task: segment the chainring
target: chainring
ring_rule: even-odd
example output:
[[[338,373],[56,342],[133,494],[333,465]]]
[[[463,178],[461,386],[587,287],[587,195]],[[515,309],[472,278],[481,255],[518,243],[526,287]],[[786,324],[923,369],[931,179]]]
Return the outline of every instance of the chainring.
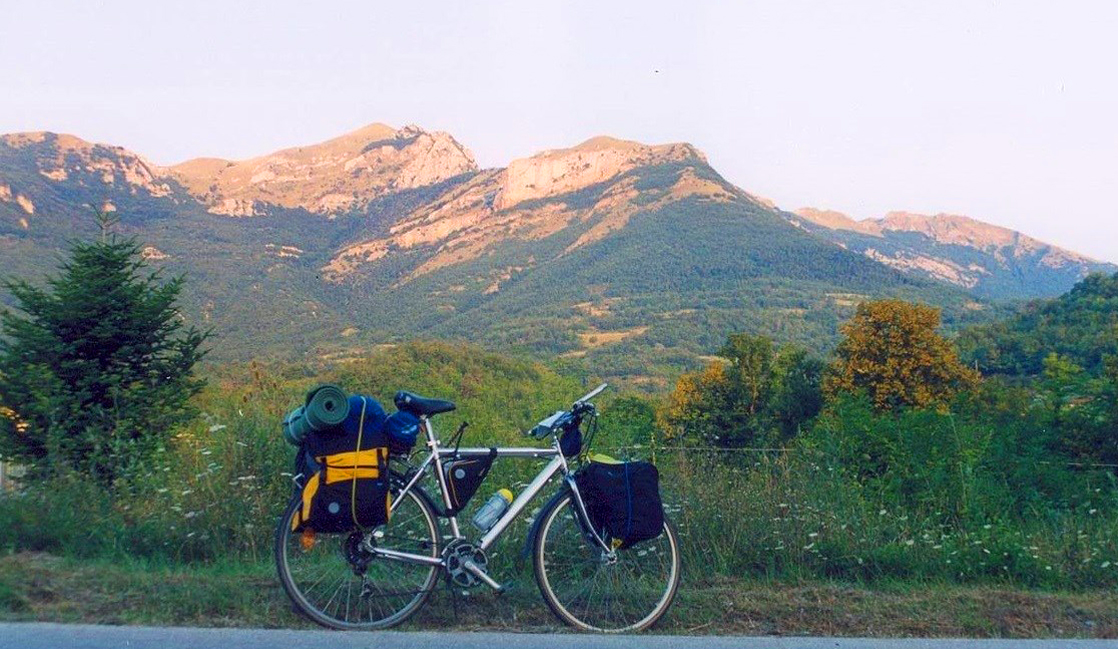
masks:
[[[447,572],[452,582],[457,586],[464,588],[473,588],[482,582],[473,574],[464,568],[464,564],[467,560],[472,562],[484,571],[487,567],[487,558],[483,550],[466,541],[459,541],[448,546],[444,553]]]

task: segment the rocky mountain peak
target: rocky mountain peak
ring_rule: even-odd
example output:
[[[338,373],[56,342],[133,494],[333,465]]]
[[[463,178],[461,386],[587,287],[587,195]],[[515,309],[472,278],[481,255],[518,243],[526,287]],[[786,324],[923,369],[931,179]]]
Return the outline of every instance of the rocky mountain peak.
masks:
[[[981,290],[988,285],[1004,292],[1020,291],[1024,295],[1031,295],[1029,287],[1020,286],[1022,274],[1028,271],[1038,284],[1042,277],[1050,277],[1059,288],[1094,271],[1112,272],[1113,266],[1038,240],[1011,229],[984,222],[967,216],[943,213],[931,215],[904,211],[890,211],[884,217],[858,220],[836,211],[801,207],[792,218],[793,222],[831,238],[844,247],[858,251],[875,260],[903,271],[913,271],[968,288]],[[965,248],[980,252],[981,256],[959,251]],[[923,235],[914,239],[911,234]]]
[[[796,215],[818,225],[833,229],[857,231],[869,234],[872,229],[868,221],[857,221],[844,213],[833,210],[804,207],[793,211]]]
[[[713,202],[740,200],[747,196],[706,168],[706,157],[694,147],[684,143],[649,145],[600,135],[570,148],[549,150],[513,162],[505,169],[485,170],[396,222],[385,236],[352,245],[342,250],[323,270],[326,278],[339,282],[363,266],[399,251],[433,245],[435,253],[411,273],[410,279],[437,269],[475,259],[502,242],[542,240],[573,226],[584,231],[560,253],[560,257],[623,229],[634,215],[689,198]],[[643,186],[637,183],[641,168],[680,163]]]
[[[569,192],[602,182],[638,167],[691,160],[705,164],[707,159],[697,148],[685,143],[650,145],[599,135],[571,148],[547,150],[527,158],[513,160],[508,166],[502,192],[498,200],[499,207],[506,208],[525,201]]]
[[[117,186],[130,190],[143,189],[153,196],[161,197],[171,194],[171,188],[162,178],[159,168],[138,155],[122,147],[110,145],[92,143],[72,135],[39,131],[9,134],[0,136],[0,143],[13,150],[18,151],[40,176],[55,182],[63,182],[74,176],[92,176],[106,185]]]
[[[447,133],[427,131],[411,124],[398,130],[378,122],[337,137],[317,144],[290,148],[244,161],[230,161],[212,158],[195,159],[167,168],[166,172],[181,183],[214,213],[238,216],[251,216],[266,212],[268,205],[306,209],[312,212],[327,214],[358,208],[383,194],[430,185],[464,173],[476,171],[477,165],[471,153]]]
[[[941,213],[931,215],[900,211],[892,211],[876,222],[883,231],[919,232],[941,244],[961,245],[983,250],[1010,248],[1015,256],[1042,254],[1047,264],[1062,265],[1068,263],[1099,263],[1095,259],[1043,242],[1011,229],[984,222],[964,215]]]
[[[891,211],[877,222],[882,230],[891,231],[917,232],[941,243],[963,245],[978,248],[1013,246],[1025,246],[1032,249],[1046,244],[1042,243],[1013,230],[983,222],[966,216],[943,213],[931,215],[902,211]]]
[[[933,215],[904,211],[890,211],[884,217],[856,220],[843,213],[832,210],[809,208],[800,208],[794,213],[803,219],[832,230],[843,230],[880,237],[889,232],[906,232],[922,234],[938,244],[966,246],[980,250],[1011,248],[1016,256],[1035,253],[1053,254],[1052,261],[1096,262],[1089,258],[1034,239],[1014,230],[984,222],[964,215],[938,213]]]

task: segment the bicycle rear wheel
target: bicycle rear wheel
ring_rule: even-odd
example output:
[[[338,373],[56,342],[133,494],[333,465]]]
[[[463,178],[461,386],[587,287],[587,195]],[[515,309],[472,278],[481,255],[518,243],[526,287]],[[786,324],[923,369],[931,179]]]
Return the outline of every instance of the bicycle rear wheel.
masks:
[[[402,623],[424,604],[437,582],[439,567],[376,558],[363,548],[364,533],[303,535],[291,531],[291,520],[301,503],[297,496],[289,505],[277,528],[275,551],[278,572],[282,585],[297,609],[313,621],[327,627],[346,630],[370,630],[387,628]],[[438,530],[435,514],[414,488],[396,506],[389,522],[373,531],[373,542],[378,547],[434,557],[439,557]],[[397,493],[402,485],[394,476],[392,490]]]
[[[534,542],[533,567],[541,593],[554,614],[567,624],[586,631],[616,633],[644,630],[656,623],[670,608],[680,583],[680,557],[678,537],[673,527],[665,519],[664,532],[658,537],[619,551],[612,558],[593,542],[587,540],[574,511],[572,497],[568,494],[540,513],[541,519]]]

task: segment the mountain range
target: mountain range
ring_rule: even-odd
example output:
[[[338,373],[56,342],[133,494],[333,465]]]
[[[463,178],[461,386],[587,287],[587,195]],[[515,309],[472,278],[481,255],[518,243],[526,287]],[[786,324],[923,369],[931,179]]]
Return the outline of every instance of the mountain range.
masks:
[[[372,345],[419,337],[452,338],[555,356],[588,372],[656,384],[667,369],[691,365],[716,348],[729,331],[755,331],[822,350],[834,343],[840,324],[859,300],[888,294],[942,306],[949,327],[988,320],[1006,299],[1056,295],[1093,271],[1114,273],[1115,267],[967,217],[892,213],[879,220],[856,221],[836,212],[808,209],[789,212],[728,182],[688,143],[652,145],[605,137],[511,161],[505,168],[480,169],[469,150],[447,133],[374,124],[327,141],[240,161],[204,157],[164,168],[120,147],[90,143],[73,136],[42,132],[0,136],[0,258],[10,274],[35,277],[51,271],[70,238],[94,235],[93,210],[116,212],[121,233],[139,237],[149,262],[172,273],[188,273],[184,316],[216,330],[215,357],[233,359],[261,355],[344,356]]]
[[[837,211],[803,208],[795,211],[792,222],[839,244],[890,266],[967,288],[979,295],[990,298],[1019,298],[1052,297],[1063,293],[1091,272],[1112,273],[1115,266],[1037,240],[1019,232],[965,216],[949,214],[924,215],[901,211],[890,212],[880,219],[855,220]]]

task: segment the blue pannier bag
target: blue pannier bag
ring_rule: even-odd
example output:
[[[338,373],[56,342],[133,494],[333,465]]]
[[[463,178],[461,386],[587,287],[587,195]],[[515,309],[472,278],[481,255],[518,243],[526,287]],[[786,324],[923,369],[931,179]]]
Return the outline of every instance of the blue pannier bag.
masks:
[[[645,461],[613,462],[591,461],[576,473],[576,484],[586,505],[591,523],[599,533],[604,533],[614,546],[623,549],[659,536],[664,529],[664,513],[658,485],[658,471],[654,465]]]
[[[406,411],[398,411],[387,417],[384,428],[388,438],[390,453],[398,455],[407,455],[416,443],[420,428],[420,419],[415,415]]]

